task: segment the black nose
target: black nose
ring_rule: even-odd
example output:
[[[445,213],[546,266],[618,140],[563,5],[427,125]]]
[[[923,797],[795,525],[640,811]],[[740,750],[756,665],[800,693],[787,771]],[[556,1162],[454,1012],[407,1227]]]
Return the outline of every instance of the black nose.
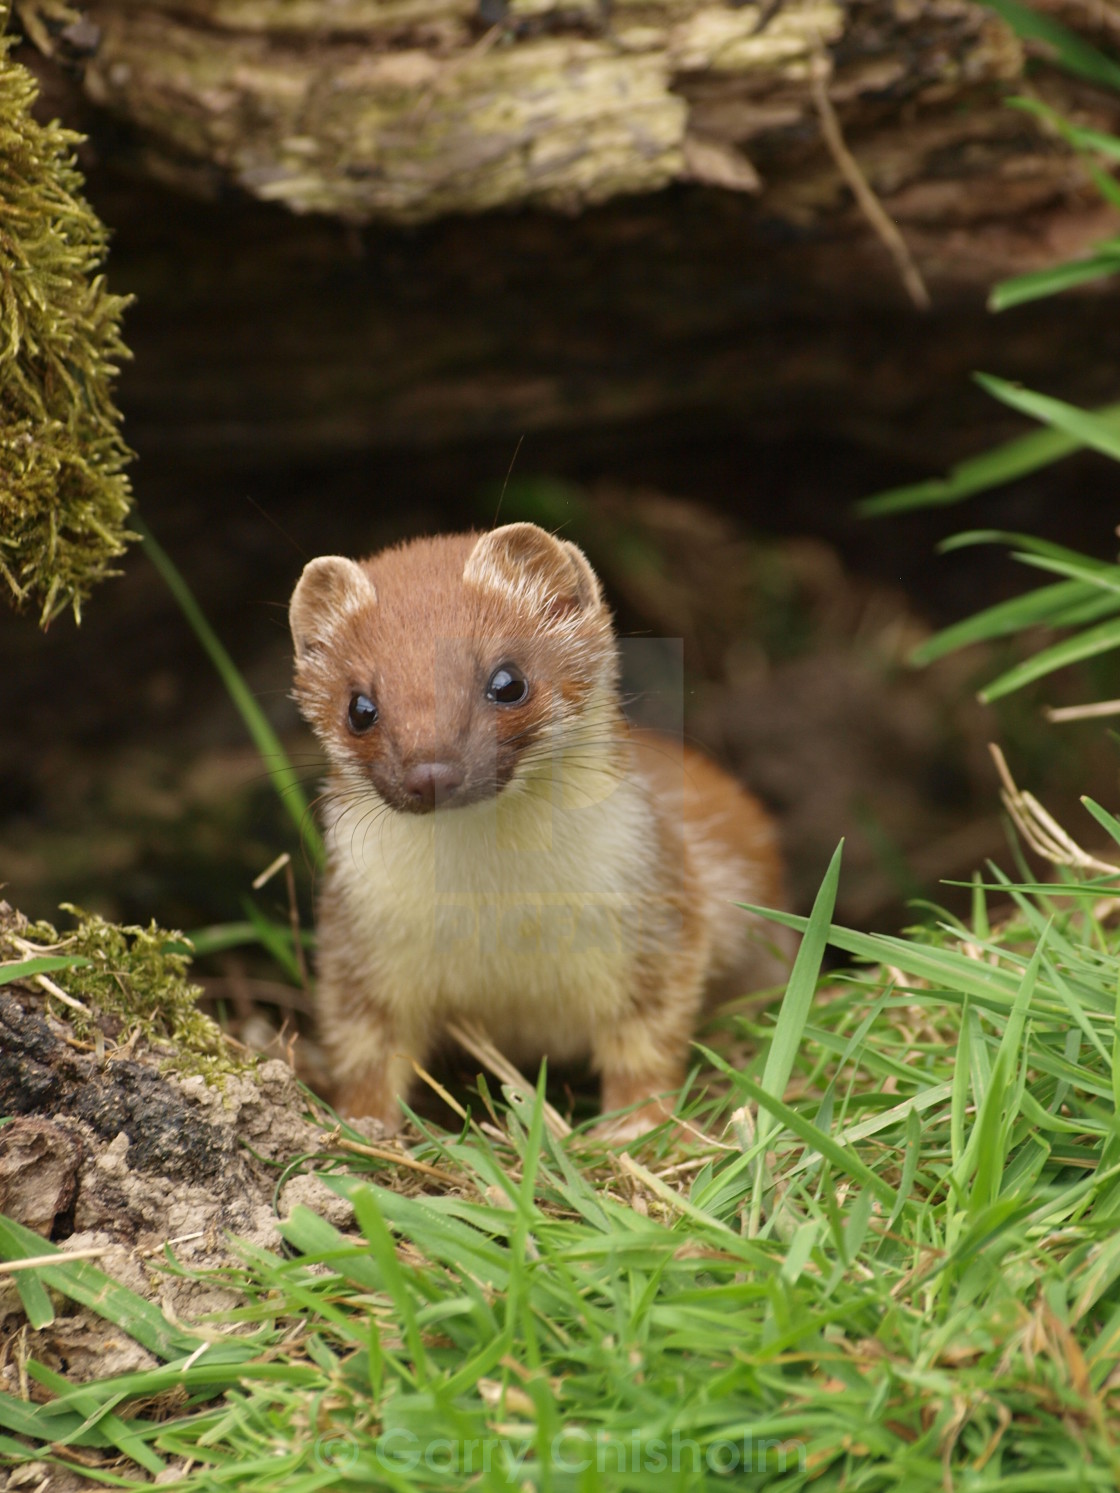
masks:
[[[461,768],[451,762],[419,762],[407,768],[402,779],[402,786],[410,808],[418,812],[426,812],[433,809],[440,803],[451,797],[455,790],[462,785],[464,778]]]

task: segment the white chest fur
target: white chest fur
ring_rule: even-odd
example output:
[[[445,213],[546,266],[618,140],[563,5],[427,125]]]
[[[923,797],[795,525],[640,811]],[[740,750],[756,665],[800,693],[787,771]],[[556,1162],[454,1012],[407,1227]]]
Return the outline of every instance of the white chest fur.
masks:
[[[416,816],[396,813],[366,799],[335,809],[327,825],[332,890],[346,902],[348,933],[362,945],[362,956],[381,997],[408,1023],[467,1016],[502,1034],[502,1046],[513,1056],[545,1049],[560,1058],[585,1052],[593,1024],[617,1011],[628,997],[635,958],[646,940],[664,934],[665,907],[655,894],[657,850],[649,790],[643,781],[589,764],[559,780],[514,781],[498,798],[476,805]]]

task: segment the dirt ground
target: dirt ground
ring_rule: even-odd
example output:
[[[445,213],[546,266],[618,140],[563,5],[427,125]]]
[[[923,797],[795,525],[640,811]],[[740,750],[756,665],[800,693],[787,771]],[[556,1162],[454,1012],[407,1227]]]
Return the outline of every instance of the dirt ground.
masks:
[[[282,1248],[277,1225],[297,1203],[307,1205],[343,1228],[351,1218],[349,1205],[303,1169],[299,1159],[319,1153],[327,1125],[285,1061],[273,1059],[211,1082],[200,1075],[181,1077],[168,1072],[167,1044],[79,1040],[62,1014],[66,1006],[33,983],[15,982],[0,989],[0,1109],[11,1117],[0,1131],[0,1211],[68,1251],[80,1251],[104,1273],[160,1306],[171,1321],[190,1322],[235,1305],[234,1293],[191,1276],[239,1261],[232,1237],[271,1251]],[[37,1331],[28,1326],[11,1276],[0,1277],[0,1386],[13,1395],[34,1397],[45,1392],[25,1374],[24,1363],[31,1357],[76,1383],[154,1366],[149,1351],[85,1306],[54,1295],[55,1320]],[[74,1472],[38,1463],[12,1470],[0,1487],[54,1493],[103,1486]]]

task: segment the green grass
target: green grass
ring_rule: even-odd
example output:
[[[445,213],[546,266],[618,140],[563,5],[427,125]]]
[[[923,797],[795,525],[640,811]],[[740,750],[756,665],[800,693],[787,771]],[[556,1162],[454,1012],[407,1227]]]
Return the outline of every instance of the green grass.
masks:
[[[690,1114],[722,1143],[682,1149],[662,1133],[631,1160],[549,1130],[540,1094],[494,1106],[504,1123],[466,1123],[457,1135],[426,1128],[411,1152],[438,1175],[353,1159],[325,1164],[324,1176],[354,1204],[356,1230],[346,1235],[301,1207],[282,1225],[290,1259],[241,1246],[238,1265],[219,1277],[241,1297],[236,1311],[201,1324],[174,1323],[82,1261],[19,1273],[37,1320],[64,1296],[85,1302],[156,1354],[161,1367],[77,1387],[30,1361],[31,1398],[0,1396],[0,1456],[15,1462],[80,1454],[105,1486],[137,1486],[162,1467],[187,1468],[174,1488],[308,1493],[318,1489],[685,1489],[733,1484],[772,1488],[1031,1490],[1113,1488],[1120,1482],[1120,1454],[1114,1444],[1120,1364],[1120,1037],[1115,890],[1098,883],[976,887],[970,928],[948,921],[912,937],[868,935],[829,926],[835,864],[810,920],[785,919],[807,930],[795,999],[738,1024],[691,1090]],[[867,966],[830,980],[809,1000],[825,940]],[[8,1259],[44,1251],[42,1240],[7,1224],[0,1245]],[[992,895],[1011,917],[993,927]]]
[[[551,1124],[543,1093],[482,1098],[457,1134],[422,1125],[405,1164],[343,1151],[318,1158],[322,1176],[352,1203],[355,1227],[345,1232],[300,1206],[281,1225],[287,1256],[235,1243],[235,1264],[211,1276],[238,1299],[232,1311],[194,1323],[168,1319],[156,1305],[10,1221],[0,1220],[0,1259],[31,1262],[6,1284],[34,1329],[78,1302],[151,1352],[157,1367],[76,1385],[16,1342],[16,1372],[0,1395],[0,1465],[77,1464],[92,1485],[288,1493],[349,1489],[665,1490],[711,1487],[920,1490],[1114,1489],[1120,1482],[1115,1432],[1120,1384],[1120,976],[1117,890],[1090,880],[1014,886],[993,867],[989,886],[976,883],[969,926],[947,918],[894,938],[833,926],[839,851],[808,919],[781,916],[804,936],[782,1004],[723,1025],[688,1090],[684,1117],[717,1139],[709,1146],[678,1142],[666,1128],[630,1157]],[[1048,622],[1072,631],[1060,646],[1087,655],[1120,606],[1118,568],[1013,535],[1019,558],[1057,577],[1037,592],[989,611],[926,645],[934,651]],[[1113,430],[1071,408],[993,382],[992,392],[1050,424],[1057,440],[1111,447]],[[249,908],[245,922],[203,931],[197,948],[260,942],[293,974],[295,934]],[[88,978],[77,957],[21,951],[0,978],[53,971],[59,980]],[[295,780],[244,687],[238,697],[289,805]],[[178,578],[180,601],[223,676],[237,672]],[[850,972],[820,979],[827,945],[855,962]],[[1089,804],[1097,825],[1120,841],[1120,822]],[[1058,664],[1044,652],[1029,662],[1035,677]]]
[[[1039,471],[1085,448],[1120,460],[1120,405],[1114,403],[1090,412],[988,375],[976,374],[977,381],[996,399],[1050,427],[1015,439],[956,464],[946,475],[878,493],[862,501],[858,510],[870,517],[952,504]],[[1014,0],[982,0],[1027,44],[1031,54],[1103,90],[1120,93],[1120,63],[1056,20]],[[1016,276],[994,286],[989,298],[989,309],[1000,312],[1120,273],[1120,236],[1104,239],[1083,257]],[[1120,157],[1120,137],[1080,125],[1033,96],[1009,97],[1008,105],[1033,117],[1070,147],[1106,205],[1120,209],[1120,187],[1113,174]]]
[[[458,1134],[423,1127],[410,1155],[427,1170],[343,1153],[322,1161],[322,1175],[353,1204],[355,1224],[346,1234],[300,1206],[282,1224],[287,1258],[242,1244],[219,1280],[240,1302],[223,1316],[186,1324],[15,1224],[0,1219],[0,1257],[14,1261],[53,1257],[10,1275],[32,1327],[78,1301],[152,1352],[158,1367],[76,1386],[31,1355],[0,1400],[0,1464],[77,1463],[93,1485],[139,1488],[161,1473],[183,1492],[306,1493],[344,1489],[673,1490],[705,1487],[1050,1493],[1120,1487],[1120,974],[1119,891],[1100,881],[976,885],[969,927],[946,918],[908,936],[871,935],[831,925],[839,859],[833,860],[810,919],[783,918],[806,935],[785,1000],[705,1046],[685,1114],[718,1142],[683,1146],[664,1132],[627,1157],[550,1128],[542,1094],[483,1100]],[[1069,634],[988,685],[988,699],[1120,643],[1120,568],[1022,537],[980,533],[955,542],[1011,541],[1018,558],[1055,578],[930,639],[920,658],[1043,624]],[[868,513],[958,501],[1086,448],[1120,458],[1120,405],[1092,413],[988,377],[988,392],[1047,427],[958,465],[944,478],[877,496]],[[146,545],[236,701],[297,826],[319,854],[298,782],[265,719],[178,573],[149,536]],[[989,1],[1010,24],[1080,77],[1117,89],[1120,67],[1055,22],[1008,0]],[[1008,282],[992,301],[1005,308],[1115,271],[1120,249],[1109,239],[1089,259]],[[295,936],[249,908],[246,921],[203,933],[198,948],[259,941],[292,973]],[[1069,124],[1026,100],[1081,153],[1106,199],[1120,195],[1093,158],[1116,159],[1116,140]],[[851,972],[819,980],[826,944],[856,962]],[[67,969],[67,959],[13,960],[7,976]],[[1120,842],[1120,822],[1090,803],[1096,824]]]

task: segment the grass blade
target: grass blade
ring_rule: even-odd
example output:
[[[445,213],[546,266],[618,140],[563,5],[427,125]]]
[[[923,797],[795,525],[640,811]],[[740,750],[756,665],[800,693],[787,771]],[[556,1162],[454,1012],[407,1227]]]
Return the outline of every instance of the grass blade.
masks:
[[[62,1375],[50,1370],[41,1364],[31,1363],[28,1367],[30,1375],[55,1393],[66,1393],[70,1402],[78,1412],[86,1417],[73,1439],[78,1440],[95,1426],[106,1444],[112,1446],[150,1473],[156,1475],[164,1471],[165,1463],[153,1449],[148,1446],[140,1435],[102,1402],[102,1397],[95,1385],[84,1391],[75,1389]]]
[[[970,1213],[975,1216],[997,1202],[1006,1161],[1011,1125],[1005,1110],[1005,1098],[1009,1094],[1017,1065],[1028,1010],[1041,963],[1047,935],[1044,930],[1025,973],[1008,1019],[986,1089],[979,1101],[977,1120],[955,1179],[963,1194],[971,1171],[975,1172],[968,1192]]]
[[[283,935],[286,949],[290,950],[293,945],[292,931],[289,923],[280,923],[270,920],[255,906],[252,920],[211,925],[189,932],[189,944],[173,945],[174,949],[197,957],[226,951],[233,948],[256,945],[271,947],[271,938]],[[305,948],[313,947],[315,940],[313,932],[302,931],[301,940]],[[262,923],[267,925],[268,937],[262,933]]]
[[[1084,442],[1062,430],[1052,429],[1030,432],[953,466],[945,478],[934,478],[875,494],[857,505],[857,511],[864,516],[873,517],[960,502],[970,496],[1010,482],[1044,468],[1081,449]],[[1094,414],[1098,420],[1112,423],[1120,432],[1120,402],[1099,408]]]
[[[40,974],[46,974],[65,969],[89,966],[90,960],[80,956],[36,956],[10,963],[0,964],[0,986],[19,980],[31,979]]]
[[[989,393],[1010,407],[1060,431],[1080,444],[1116,460],[1120,460],[1120,429],[1115,422],[1057,399],[1027,389],[991,375],[975,374],[976,381]]]
[[[897,1201],[895,1191],[886,1181],[871,1170],[855,1153],[841,1145],[799,1112],[773,1096],[743,1073],[735,1074],[736,1085],[781,1125],[777,1127],[787,1129],[833,1164],[837,1170],[872,1189],[890,1211]]]
[[[991,310],[997,312],[1056,294],[1077,286],[1115,274],[1120,268],[1120,251],[1111,249],[1099,252],[1090,257],[1013,277],[997,285],[990,294],[988,304]]]
[[[66,1254],[23,1225],[0,1214],[0,1260],[19,1260],[56,1252],[59,1263],[35,1268],[35,1274],[43,1284],[84,1305],[106,1320],[110,1321],[155,1355],[166,1360],[189,1354],[205,1341],[171,1324],[157,1307],[84,1260],[67,1260]]]
[[[1102,826],[1114,841],[1120,844],[1120,821],[1089,797],[1082,795],[1081,802],[1098,823]]]
[[[324,849],[299,777],[289,761],[278,737],[227,651],[205,617],[182,575],[142,521],[133,517],[129,520],[143,539],[144,549],[172,594],[221,679],[260,754],[264,766],[279,796],[316,864],[321,865],[324,859]]]
[[[1052,672],[1120,647],[1120,617],[1115,617],[1039,652],[1008,670],[979,692],[979,699],[987,704],[1001,698]]]
[[[1015,0],[981,0],[995,12],[1022,38],[1043,43],[1052,51],[1054,60],[1070,73],[1102,86],[1115,93],[1120,91],[1120,65],[1050,16],[1029,8]]]
[[[32,1329],[39,1330],[52,1324],[55,1319],[55,1313],[46,1288],[30,1269],[15,1274],[14,1279],[18,1295],[25,1314]]]
[[[1080,583],[1093,590],[1108,592],[1120,598],[1120,566],[1089,561],[1079,556],[1068,559],[1062,557],[1028,552],[1017,552],[1012,555],[1019,562]]]
[[[1023,96],[1009,99],[1009,106],[1023,111],[1041,119],[1063,136],[1069,143],[1083,152],[1094,152],[1113,162],[1120,162],[1120,138],[1088,127],[1077,125],[1068,120],[1055,109],[1038,99]]]
[[[1107,595],[1087,595],[1085,584],[1078,582],[1061,582],[1037,588],[1023,596],[999,603],[940,631],[913,650],[910,661],[916,665],[924,666],[947,654],[975,643],[1014,635],[1030,627],[1039,626],[1062,627],[1093,622],[1120,610],[1120,603]]]
[[[803,933],[801,942],[780,1008],[763,1073],[762,1086],[769,1093],[779,1098],[783,1096],[791,1075],[815,993],[837,893],[843,845],[842,840],[834,853],[822,882]],[[758,1138],[760,1145],[771,1128],[769,1119],[759,1115]]]
[[[817,894],[811,914],[806,924],[778,1016],[763,1073],[762,1089],[779,1099],[784,1095],[799,1049],[816,987],[837,892],[843,846],[842,840],[834,853]],[[758,1151],[748,1233],[754,1238],[760,1222],[766,1170],[766,1140],[773,1127],[773,1112],[766,1109],[759,1111],[756,1142]]]
[[[249,897],[244,897],[241,904],[256,935],[256,940],[296,986],[301,983],[301,968],[294,952],[295,946],[291,927],[276,923],[266,917]]]

